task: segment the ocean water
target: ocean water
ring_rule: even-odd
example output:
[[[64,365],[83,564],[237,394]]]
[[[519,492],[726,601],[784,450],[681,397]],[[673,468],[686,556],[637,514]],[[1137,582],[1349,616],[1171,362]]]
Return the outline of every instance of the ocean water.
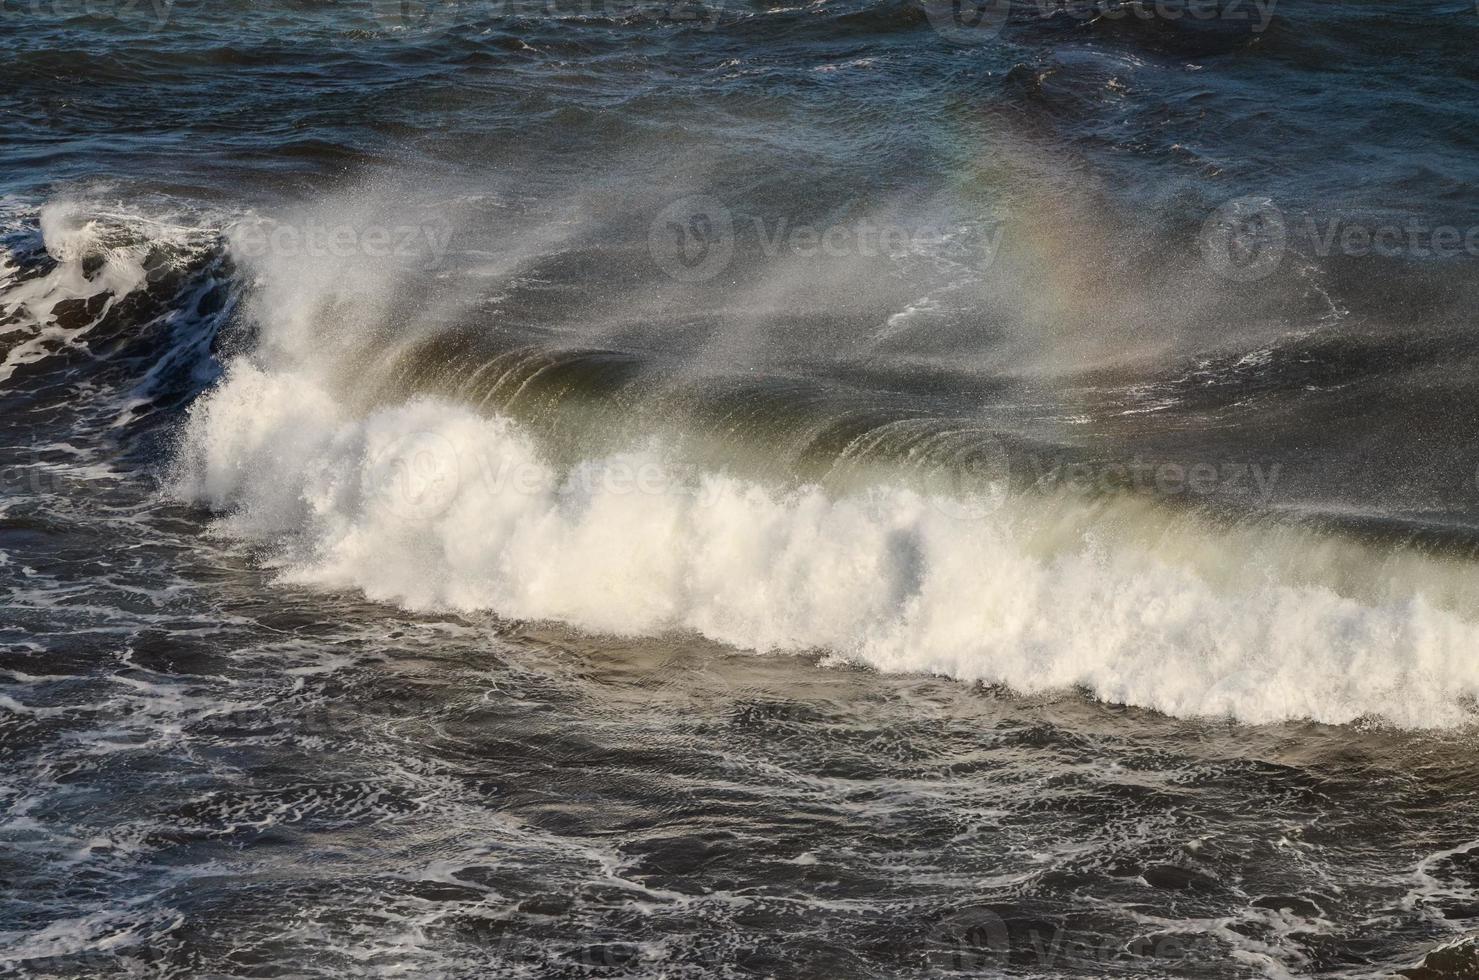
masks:
[[[1110,1],[432,0],[4,0],[0,15],[0,619],[0,974],[22,977],[1479,977],[1479,371],[1479,8],[1434,2]]]

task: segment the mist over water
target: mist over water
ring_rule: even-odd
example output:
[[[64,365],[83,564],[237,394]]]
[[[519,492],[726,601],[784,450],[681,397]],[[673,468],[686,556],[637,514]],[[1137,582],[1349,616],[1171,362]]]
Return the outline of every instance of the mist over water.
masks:
[[[976,12],[926,4],[487,4],[6,6],[0,200],[0,579],[7,593],[0,660],[0,967],[23,976],[789,976],[1462,977],[1476,974],[1474,700],[1479,696],[1475,359],[1475,10],[1457,5],[994,5]]]

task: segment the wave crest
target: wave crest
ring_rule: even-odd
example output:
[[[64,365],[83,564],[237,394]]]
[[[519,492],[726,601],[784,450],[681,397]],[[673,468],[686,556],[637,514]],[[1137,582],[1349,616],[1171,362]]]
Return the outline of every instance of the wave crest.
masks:
[[[682,465],[656,446],[557,467],[515,421],[426,397],[354,415],[308,376],[240,363],[190,413],[172,486],[177,498],[225,511],[219,529],[262,546],[285,578],[419,609],[489,610],[512,618],[560,620],[590,630],[629,635],[686,629],[735,646],[765,651],[819,649],[886,671],[931,672],[1031,693],[1081,687],[1101,698],[1182,716],[1225,715],[1252,723],[1304,718],[1337,724],[1375,716],[1411,728],[1466,724],[1479,686],[1479,627],[1460,613],[1466,600],[1432,601],[1464,568],[1411,553],[1374,562],[1354,543],[1319,542],[1311,532],[1287,528],[1220,529],[1134,501],[1005,500],[999,509],[973,509],[896,484],[838,497],[813,486],[776,486]]]

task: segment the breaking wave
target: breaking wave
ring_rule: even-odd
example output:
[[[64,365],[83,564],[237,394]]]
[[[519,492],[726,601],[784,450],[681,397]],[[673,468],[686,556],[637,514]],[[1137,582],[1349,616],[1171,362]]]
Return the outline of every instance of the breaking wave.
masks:
[[[557,453],[539,433],[572,424],[553,386],[555,423],[534,424],[486,398],[461,401],[439,389],[405,390],[407,343],[385,345],[388,311],[404,297],[387,270],[263,261],[254,266],[258,286],[248,310],[256,345],[228,363],[222,382],[193,405],[181,433],[169,490],[178,499],[219,512],[218,531],[254,543],[287,580],[364,594],[414,609],[488,610],[508,618],[559,621],[616,635],[687,631],[754,651],[809,650],[886,671],[931,672],[1031,693],[1078,687],[1096,697],[1182,716],[1229,716],[1251,723],[1304,718],[1337,724],[1370,718],[1415,727],[1467,724],[1479,683],[1471,565],[1458,559],[1265,520],[1224,521],[1123,493],[1096,497],[1014,492],[1005,468],[973,482],[928,480],[940,468],[913,447],[845,483],[746,472],[692,451],[703,439],[635,438],[612,407],[593,423],[623,432],[607,449]],[[397,324],[397,339],[435,337],[435,323]]]
[[[149,238],[137,223],[86,216],[70,205],[41,212],[37,225],[46,257],[28,272],[11,265],[5,300],[33,328],[9,347],[7,370],[78,350],[96,357],[110,310],[156,302],[150,352],[153,361],[125,404],[138,413],[165,389],[192,394],[215,377],[216,328],[235,312],[243,269],[253,285],[234,328],[239,350],[179,426],[167,495],[218,512],[217,531],[251,543],[286,580],[362,593],[415,610],[475,610],[629,636],[685,631],[756,651],[806,650],[887,671],[936,673],[1032,693],[1079,688],[1098,698],[1184,716],[1232,717],[1243,722],[1379,720],[1413,728],[1470,724],[1479,685],[1477,591],[1466,559],[1262,518],[1227,519],[1131,494],[1024,493],[1000,444],[978,426],[900,417],[830,418],[802,427],[812,466],[743,467],[732,444],[713,445],[713,432],[590,400],[600,386],[636,371],[617,357],[448,353],[437,348],[466,304],[404,323],[405,270],[357,261],[240,255],[238,228]],[[498,375],[504,393],[442,381],[460,356],[472,377]],[[800,459],[780,444],[747,446],[749,458]],[[517,402],[544,375],[540,418]],[[795,391],[777,390],[760,410],[783,413]],[[607,437],[561,442],[560,431],[583,426]],[[749,441],[781,437],[761,426]]]
[[[191,414],[174,489],[181,498],[222,510],[221,531],[262,544],[288,580],[363,593],[415,609],[489,610],[513,618],[556,620],[618,635],[687,629],[735,646],[766,651],[817,648],[885,671],[932,672],[1032,693],[1078,686],[1101,698],[1181,715],[1227,715],[1252,723],[1304,717],[1335,724],[1375,716],[1406,726],[1453,725],[1471,718],[1467,704],[1479,690],[1479,625],[1423,594],[1470,570],[1413,555],[1373,559],[1361,546],[1276,527],[1217,532],[1184,515],[1173,520],[1142,502],[951,500],[885,484],[858,495],[833,497],[817,487],[779,488],[717,472],[694,473],[652,448],[555,467],[516,422],[436,399],[417,399],[356,417],[305,378],[240,362]],[[1410,594],[1379,596],[1381,580],[1401,575]]]

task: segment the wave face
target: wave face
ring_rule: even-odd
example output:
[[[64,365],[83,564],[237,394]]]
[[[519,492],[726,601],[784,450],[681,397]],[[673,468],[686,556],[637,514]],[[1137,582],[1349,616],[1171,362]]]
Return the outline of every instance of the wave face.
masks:
[[[1027,463],[979,419],[902,413],[880,400],[858,421],[857,399],[789,385],[726,390],[723,374],[695,384],[691,359],[675,372],[551,346],[478,353],[457,326],[468,300],[418,307],[414,326],[397,319],[418,288],[417,261],[360,268],[353,259],[318,264],[235,257],[258,284],[249,305],[255,347],[228,362],[222,381],[192,406],[179,440],[170,493],[223,514],[217,530],[258,546],[285,581],[354,591],[413,610],[481,611],[635,637],[681,630],[757,651],[820,651],[881,670],[934,673],[1032,694],[1079,687],[1096,697],[1185,717],[1229,716],[1245,722],[1382,720],[1408,727],[1469,725],[1479,680],[1472,565],[1452,555],[1257,517],[1258,492],[1272,493],[1280,468],[1250,468],[1241,512],[1219,519],[1206,508],[1110,485],[1091,495],[1011,477]],[[582,404],[605,398],[600,417],[581,419]]]
[[[352,590],[415,610],[488,610],[516,619],[557,620],[600,632],[649,636],[677,628],[760,651],[823,649],[881,670],[935,673],[1034,693],[1081,686],[1097,697],[1186,717],[1227,715],[1251,723],[1306,718],[1334,724],[1372,717],[1417,727],[1471,723],[1479,669],[1472,656],[1479,624],[1428,599],[1420,588],[1380,600],[1342,593],[1330,581],[1371,575],[1360,548],[1307,558],[1328,545],[1307,532],[1218,532],[1110,503],[1087,513],[1048,501],[996,510],[988,500],[933,497],[886,482],[865,495],[834,497],[815,487],[780,489],[721,473],[695,472],[651,449],[590,459],[562,471],[514,421],[428,398],[349,418],[323,390],[243,363],[192,413],[174,493],[226,513],[219,530],[264,545],[287,581]],[[1469,577],[1469,570],[1412,557],[1379,563],[1379,575],[1409,573],[1424,583]],[[1205,550],[1225,566],[1207,575]]]

